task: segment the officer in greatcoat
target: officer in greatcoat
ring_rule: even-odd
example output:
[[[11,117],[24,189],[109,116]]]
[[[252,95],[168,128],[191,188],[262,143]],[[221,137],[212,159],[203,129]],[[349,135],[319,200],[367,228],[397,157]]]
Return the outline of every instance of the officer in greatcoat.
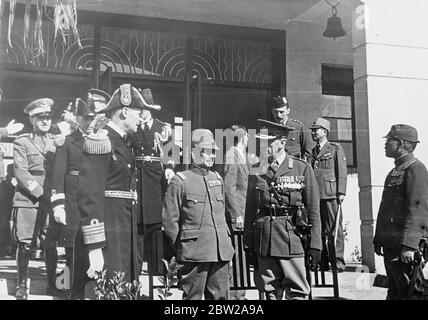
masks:
[[[212,133],[207,129],[197,129],[192,132],[191,140],[192,146],[192,164],[189,170],[178,172],[172,179],[168,186],[162,213],[162,221],[165,232],[175,251],[178,262],[184,266],[180,270],[180,283],[184,300],[201,300],[203,297],[208,300],[221,300],[228,299],[229,283],[229,262],[235,253],[230,237],[230,231],[226,223],[225,210],[224,187],[223,180],[219,174],[210,170],[214,163],[215,153],[218,148],[215,143]]]
[[[56,278],[57,256],[55,243],[46,242],[46,236],[50,206],[49,195],[50,191],[49,170],[51,166],[56,147],[65,138],[61,136],[55,136],[47,132],[51,127],[51,108],[54,100],[47,98],[42,98],[32,102],[24,108],[24,112],[28,114],[33,128],[33,132],[20,135],[15,139],[13,152],[14,166],[14,172],[17,184],[13,200],[13,221],[12,234],[17,244],[18,287],[16,293],[16,299],[28,299],[27,281],[28,275],[28,265],[30,257],[30,250],[39,244],[44,248],[48,281],[46,292],[49,296],[59,294],[55,287]]]
[[[312,166],[317,180],[320,193],[320,208],[322,228],[323,243],[327,244],[328,239],[335,241],[335,255],[329,251],[330,258],[324,255],[321,267],[328,271],[328,262],[335,263],[338,272],[342,272],[345,270],[344,249],[344,235],[342,223],[343,216],[339,207],[345,199],[347,179],[347,164],[345,154],[341,145],[337,143],[328,141],[328,135],[330,131],[330,123],[327,119],[321,118],[317,118],[311,126],[313,140],[317,143],[312,152]],[[332,261],[334,256],[336,261]]]
[[[70,293],[69,297],[72,299],[84,299],[84,290],[87,279],[86,271],[89,265],[88,257],[88,253],[83,243],[83,238],[81,230],[81,221],[83,218],[79,209],[81,199],[77,196],[78,192],[79,176],[81,174],[82,158],[86,156],[83,148],[85,141],[85,137],[91,134],[91,126],[96,114],[94,108],[94,104],[87,104],[82,99],[77,99],[76,104],[76,120],[78,124],[78,129],[66,137],[64,144],[58,147],[56,151],[53,169],[52,188],[51,200],[52,204],[54,221],[50,226],[60,239],[64,245],[66,253],[68,272],[70,288]]]
[[[250,176],[247,199],[244,229],[244,243],[250,257],[255,256],[255,268],[254,275],[255,283],[259,291],[265,293],[267,300],[282,300],[285,292],[286,299],[305,299],[311,290],[306,277],[305,256],[305,249],[312,271],[316,268],[319,262],[321,253],[321,223],[319,209],[319,195],[318,186],[311,166],[305,161],[289,155],[285,150],[287,135],[293,128],[265,120],[259,119],[259,123],[265,126],[267,133],[262,132],[255,137],[267,141],[268,164],[262,161],[258,173]]]
[[[413,264],[415,252],[421,247],[423,250],[426,242],[428,226],[428,172],[425,165],[414,157],[413,152],[419,142],[417,130],[413,127],[405,124],[394,124],[386,136],[385,151],[386,157],[394,159],[395,166],[388,174],[385,180],[383,193],[377,218],[375,236],[373,241],[376,255],[383,255],[386,272],[388,279],[388,285],[387,300],[399,300],[413,298],[422,294],[423,289],[418,291],[408,287],[415,284],[411,282],[413,272],[418,272]]]
[[[127,135],[136,132],[141,119],[142,109],[151,107],[143,98],[137,89],[128,84],[123,84],[114,93],[104,109],[99,111],[106,115],[110,120],[104,128],[86,137],[83,148],[86,155],[83,159],[79,175],[78,188],[79,208],[81,216],[81,227],[84,245],[88,251],[89,263],[88,276],[93,277],[105,268],[107,272],[107,279],[111,279],[115,272],[125,272],[125,281],[136,280],[140,271],[137,262],[137,249],[136,245],[137,227],[137,216],[134,205],[137,200],[136,187],[136,169],[133,153]]]
[[[149,264],[149,269],[153,272],[158,273],[162,256],[162,252],[157,252],[153,249],[158,247],[151,244],[156,244],[157,237],[156,232],[161,232],[162,216],[162,203],[167,184],[165,173],[165,169],[170,173],[174,174],[171,168],[165,168],[162,159],[164,155],[162,149],[163,145],[169,138],[171,131],[171,126],[152,116],[152,111],[159,111],[162,106],[156,105],[156,108],[148,107],[143,110],[141,124],[138,128],[136,133],[131,135],[135,158],[138,170],[138,185],[137,190],[141,200],[138,207],[139,211],[138,219],[139,231],[139,243],[140,263],[142,263],[142,256],[147,254],[146,258]],[[151,90],[147,88],[140,91],[145,101],[151,106],[155,106]]]

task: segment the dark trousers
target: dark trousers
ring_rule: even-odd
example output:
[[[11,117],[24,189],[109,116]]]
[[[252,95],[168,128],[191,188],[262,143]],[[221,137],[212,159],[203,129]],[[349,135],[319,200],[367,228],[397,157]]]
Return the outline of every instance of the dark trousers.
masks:
[[[326,244],[326,238],[328,234],[334,235],[334,231],[338,207],[337,199],[322,199],[320,202],[320,211],[321,215],[322,231],[323,243]],[[345,265],[344,256],[344,236],[342,223],[343,219],[343,215],[340,215],[337,238],[335,245],[336,251],[336,261],[341,264]],[[331,256],[329,260],[331,261]]]
[[[230,300],[245,300],[245,298],[246,290],[230,290],[229,297]],[[229,280],[230,286],[233,286],[233,269],[231,268],[229,268]]]
[[[202,262],[198,263],[188,262],[178,262],[184,266],[179,270],[180,286],[183,291],[183,300],[202,300],[203,296],[207,300],[227,300],[229,297],[229,262]]]
[[[402,300],[407,298],[412,271],[413,268],[411,263],[405,263],[401,262],[400,257],[401,250],[397,249],[383,248],[385,270],[388,278],[388,291],[386,299],[389,300]]]
[[[137,246],[138,254],[138,263],[139,269],[140,271],[143,264],[143,260],[148,262],[148,269],[155,275],[161,275],[160,269],[162,265],[161,259],[163,258],[163,241],[161,232],[162,226],[161,222],[152,224],[139,225]]]
[[[68,268],[70,277],[69,281],[70,287],[70,293],[69,297],[72,299],[84,299],[85,289],[85,284],[91,280],[87,275],[87,271],[89,267],[89,260],[88,251],[83,241],[83,237],[80,231],[76,237],[75,241],[74,246],[70,247],[65,247],[66,257],[66,264]]]

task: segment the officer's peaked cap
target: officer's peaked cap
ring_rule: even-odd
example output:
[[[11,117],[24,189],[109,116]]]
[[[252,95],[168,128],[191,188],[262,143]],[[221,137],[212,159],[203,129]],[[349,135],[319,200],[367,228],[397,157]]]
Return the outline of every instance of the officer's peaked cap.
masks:
[[[267,130],[267,134],[263,133],[256,134],[255,138],[264,139],[273,139],[280,138],[284,137],[287,138],[289,132],[294,130],[295,128],[270,121],[262,119],[257,119],[257,120],[261,127],[261,129],[265,129]]]
[[[273,98],[272,108],[281,108],[285,106],[288,106],[288,101],[286,97],[278,95],[279,96],[273,96],[272,100]]]
[[[33,101],[24,108],[24,112],[30,115],[31,116],[48,112],[49,113],[51,112],[51,108],[54,102],[52,99],[48,98],[42,98]]]
[[[105,103],[106,103],[110,100],[111,96],[109,94],[102,90],[100,89],[92,88],[88,90],[88,98],[90,98],[94,100],[95,101],[101,101]]]

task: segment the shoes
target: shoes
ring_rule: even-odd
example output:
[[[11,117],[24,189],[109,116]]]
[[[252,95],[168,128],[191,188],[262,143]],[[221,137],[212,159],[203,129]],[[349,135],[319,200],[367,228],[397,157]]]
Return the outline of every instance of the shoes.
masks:
[[[17,287],[16,294],[15,293],[16,300],[28,300],[28,289],[26,283],[24,283],[26,282],[22,283]]]
[[[345,270],[345,264],[343,262],[339,261],[337,261],[336,264],[337,272],[339,273],[343,273]]]

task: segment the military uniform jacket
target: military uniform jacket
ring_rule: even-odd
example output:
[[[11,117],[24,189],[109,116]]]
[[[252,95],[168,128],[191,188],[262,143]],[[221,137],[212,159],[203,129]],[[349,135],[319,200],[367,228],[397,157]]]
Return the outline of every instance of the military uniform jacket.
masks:
[[[66,225],[57,225],[55,226],[62,229],[65,242],[65,246],[69,247],[73,246],[77,232],[80,227],[81,215],[78,208],[80,200],[77,196],[78,190],[79,176],[81,169],[82,159],[85,155],[83,148],[84,140],[81,131],[78,129],[66,137],[63,145],[57,148],[53,167],[52,190],[51,202],[54,211],[56,207],[63,206],[66,212]]]
[[[14,162],[14,172],[17,182],[16,190],[13,200],[13,207],[18,207],[39,208],[39,199],[42,195],[46,195],[47,200],[50,196],[50,183],[49,179],[45,179],[47,174],[47,170],[51,166],[56,147],[54,140],[56,138],[48,132],[45,136],[46,141],[44,143],[40,135],[32,133],[24,134],[17,137],[14,142],[13,156]]]
[[[288,138],[286,144],[286,151],[291,155],[298,158],[302,158],[302,160],[305,156],[311,156],[311,151],[312,145],[308,137],[308,132],[305,132],[305,129],[303,125],[300,121],[288,118],[285,125],[290,127],[294,127],[294,130],[288,133]]]
[[[167,190],[162,213],[162,219],[164,231],[176,250],[176,256],[179,261],[194,262],[211,262],[230,261],[235,253],[231,242],[229,229],[226,223],[225,214],[223,183],[220,175],[208,170],[192,165],[192,169],[177,173],[172,179]]]
[[[291,223],[284,217],[279,216],[274,219],[260,214],[263,209],[268,208],[271,204],[279,205],[276,198],[270,196],[270,187],[273,182],[281,187],[278,191],[283,206],[294,208],[304,205],[308,213],[308,221],[312,226],[310,230],[311,238],[309,248],[321,250],[321,224],[319,206],[319,191],[313,171],[310,165],[302,160],[287,155],[275,174],[270,170],[263,174],[250,176],[247,199],[244,232],[244,247],[254,250],[256,254],[263,256],[282,257],[298,257],[304,255],[304,249],[300,238],[292,229]]]
[[[163,195],[166,188],[166,184],[163,167],[161,161],[144,161],[146,162],[137,161],[137,165],[139,174],[138,181],[138,192],[141,197],[141,201],[139,205],[140,210],[138,220],[139,218],[139,223],[150,224],[159,223],[162,221],[161,216]],[[153,119],[152,127],[150,128],[146,125],[143,131],[139,125],[136,133],[130,135],[131,137],[135,156],[145,156],[160,157],[160,153],[154,142],[156,132],[160,134],[163,130],[163,126],[157,119]]]
[[[228,217],[235,219],[240,216],[245,217],[245,207],[248,183],[248,178],[250,169],[245,158],[234,146],[226,152],[226,162],[224,168],[225,200],[226,198],[226,212]]]
[[[408,153],[395,161],[395,168],[389,172],[386,178],[380,206],[377,218],[375,237],[373,242],[387,248],[392,248],[399,249],[403,246],[407,246],[417,250],[421,237],[427,237],[428,219],[428,173],[426,168],[423,163],[416,159],[412,153]]]
[[[315,147],[312,151],[312,158],[313,156],[312,164],[318,184],[320,193],[320,199],[332,199],[337,198],[337,196],[341,194],[346,195],[347,173],[346,158],[343,149],[340,144],[334,143],[327,141],[321,149],[318,155],[316,155]]]

